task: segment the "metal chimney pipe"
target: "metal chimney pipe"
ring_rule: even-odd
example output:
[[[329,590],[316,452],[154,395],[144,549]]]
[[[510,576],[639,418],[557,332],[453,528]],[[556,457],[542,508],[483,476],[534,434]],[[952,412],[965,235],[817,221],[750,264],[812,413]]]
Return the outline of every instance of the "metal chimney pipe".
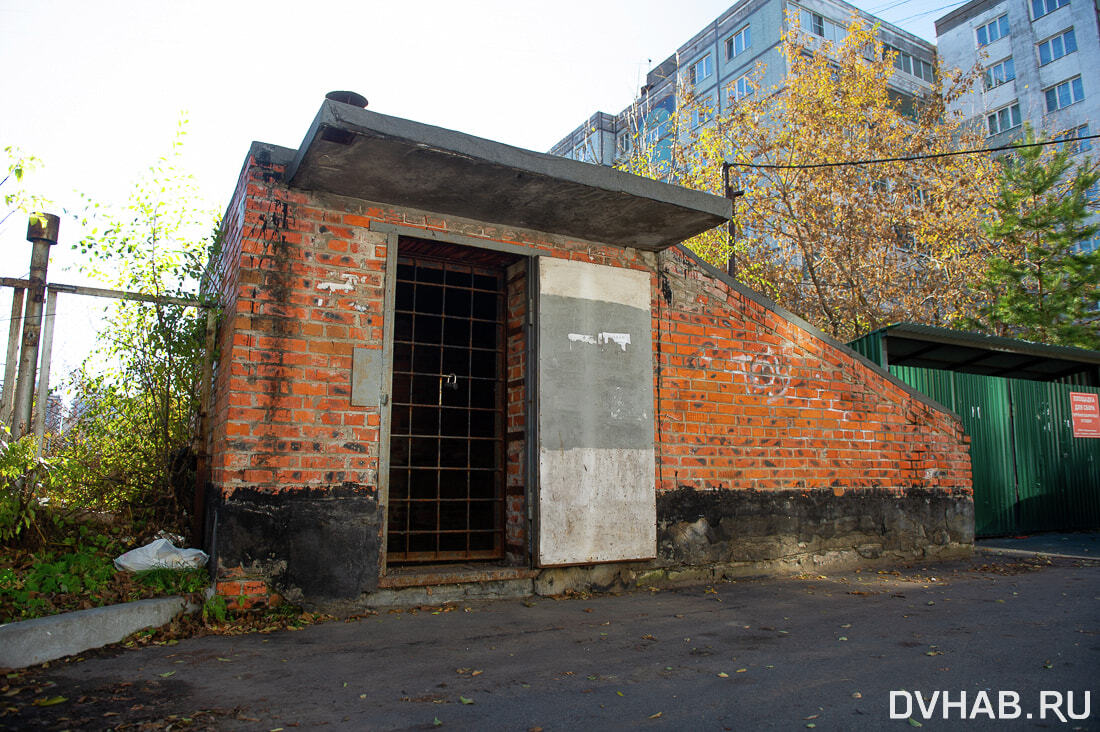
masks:
[[[365,109],[368,105],[368,100],[363,96],[355,92],[349,91],[332,91],[326,94],[326,99],[352,105]]]

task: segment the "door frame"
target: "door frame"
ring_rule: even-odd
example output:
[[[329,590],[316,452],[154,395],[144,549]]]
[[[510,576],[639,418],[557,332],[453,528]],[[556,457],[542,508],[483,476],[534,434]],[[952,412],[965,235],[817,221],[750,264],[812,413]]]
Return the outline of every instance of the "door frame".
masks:
[[[525,421],[525,495],[527,523],[527,559],[524,566],[531,567],[536,555],[537,515],[534,504],[538,494],[537,445],[537,355],[538,253],[525,247],[458,234],[382,222],[371,221],[369,231],[386,234],[386,257],[384,274],[382,372],[382,391],[379,401],[380,426],[379,431],[377,480],[382,531],[379,554],[379,577],[385,577],[388,570],[387,553],[388,539],[389,488],[394,326],[394,316],[396,297],[396,271],[400,238],[406,237],[489,250],[523,257],[527,265],[525,340],[526,347],[525,402],[527,413]]]

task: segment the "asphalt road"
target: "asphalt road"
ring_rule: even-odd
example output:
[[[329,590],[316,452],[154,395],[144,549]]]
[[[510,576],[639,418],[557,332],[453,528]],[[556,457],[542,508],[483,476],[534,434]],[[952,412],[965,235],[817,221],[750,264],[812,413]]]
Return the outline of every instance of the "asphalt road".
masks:
[[[394,612],[274,634],[190,639],[176,645],[104,652],[80,662],[58,663],[30,675],[38,685],[0,701],[10,709],[0,722],[9,729],[455,729],[500,730],[609,729],[794,730],[927,729],[1100,729],[1100,563],[1054,559],[1054,564],[978,555],[973,561],[890,573],[867,571],[840,576],[750,580],[680,590],[609,596],[479,602],[453,609]],[[1019,693],[1017,720],[990,720],[981,697],[985,695],[996,717],[1000,692]],[[891,691],[908,693],[913,713],[891,720]],[[1059,693],[1065,722],[1039,704],[1043,691]],[[34,707],[30,695],[67,699],[50,707]],[[928,719],[918,706],[940,691]],[[1088,692],[1090,717],[1074,720],[1067,713],[1083,713]],[[905,712],[905,695],[896,695],[895,712]],[[954,703],[944,721],[943,693]]]

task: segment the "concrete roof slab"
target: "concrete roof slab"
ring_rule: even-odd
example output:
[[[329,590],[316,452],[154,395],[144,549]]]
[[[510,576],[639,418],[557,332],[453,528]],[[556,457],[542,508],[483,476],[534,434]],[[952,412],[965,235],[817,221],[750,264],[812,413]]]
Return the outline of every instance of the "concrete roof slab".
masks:
[[[292,187],[320,191],[574,237],[613,245],[658,251],[726,222],[732,214],[732,203],[724,198],[655,181],[609,168],[518,148],[453,131],[376,113],[326,99],[286,174]]]

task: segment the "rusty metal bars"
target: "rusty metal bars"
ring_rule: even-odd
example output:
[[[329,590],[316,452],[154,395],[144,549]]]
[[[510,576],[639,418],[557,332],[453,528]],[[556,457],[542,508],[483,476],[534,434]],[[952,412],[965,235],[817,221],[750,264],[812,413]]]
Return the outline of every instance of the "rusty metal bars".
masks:
[[[504,272],[458,263],[403,258],[398,264],[394,341],[392,417],[387,560],[394,563],[502,558],[503,554],[503,484],[504,336]]]

